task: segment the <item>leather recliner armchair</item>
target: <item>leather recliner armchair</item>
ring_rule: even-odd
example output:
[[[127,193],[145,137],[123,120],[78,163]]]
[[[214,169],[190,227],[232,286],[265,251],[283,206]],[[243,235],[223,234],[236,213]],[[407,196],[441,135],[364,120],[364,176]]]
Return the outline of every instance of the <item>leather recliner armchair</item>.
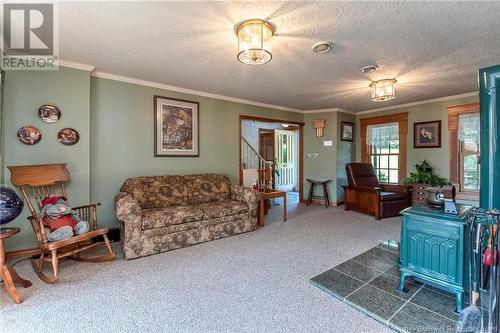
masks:
[[[382,218],[397,216],[402,209],[410,206],[410,186],[391,184],[380,184],[376,176],[372,163],[347,163],[346,170],[349,186],[343,186],[345,194],[345,210],[353,210],[367,213],[374,216],[378,221]]]

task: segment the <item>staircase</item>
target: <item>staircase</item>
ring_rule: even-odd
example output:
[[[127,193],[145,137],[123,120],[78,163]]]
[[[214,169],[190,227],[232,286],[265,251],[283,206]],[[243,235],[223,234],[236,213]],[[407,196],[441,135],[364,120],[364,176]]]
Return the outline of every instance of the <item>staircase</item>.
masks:
[[[244,178],[244,170],[250,171],[253,170],[257,171],[257,179],[255,179],[259,185],[259,189],[267,192],[275,188],[275,182],[276,178],[275,165],[272,161],[266,161],[250,143],[242,136],[241,137],[240,141],[241,147],[240,179],[243,180]]]

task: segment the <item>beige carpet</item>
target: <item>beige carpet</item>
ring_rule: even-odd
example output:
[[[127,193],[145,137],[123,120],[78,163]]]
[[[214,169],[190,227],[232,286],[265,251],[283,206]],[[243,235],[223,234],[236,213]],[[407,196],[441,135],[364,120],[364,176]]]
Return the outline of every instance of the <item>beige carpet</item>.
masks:
[[[132,261],[124,261],[121,256],[112,262],[97,264],[89,264],[66,261],[61,264],[61,281],[53,285],[46,285],[36,277],[27,261],[19,263],[16,267],[21,276],[34,282],[32,287],[20,290],[26,302],[18,306],[11,302],[4,289],[0,289],[0,333],[23,332],[218,332],[222,331],[241,332],[388,332],[388,328],[309,284],[310,278],[389,239],[399,239],[401,217],[376,221],[371,217],[334,207],[326,209],[322,206],[292,205],[289,209],[289,222],[281,223],[281,207],[273,207],[266,221],[265,227],[253,232]]]

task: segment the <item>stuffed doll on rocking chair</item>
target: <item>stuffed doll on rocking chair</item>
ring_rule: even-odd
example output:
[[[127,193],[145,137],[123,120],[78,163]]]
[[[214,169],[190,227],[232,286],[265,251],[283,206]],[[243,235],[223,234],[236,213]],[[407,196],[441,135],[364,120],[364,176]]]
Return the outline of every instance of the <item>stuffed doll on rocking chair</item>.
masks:
[[[31,262],[35,272],[40,279],[47,283],[55,283],[59,278],[59,260],[67,258],[77,261],[96,263],[111,260],[116,256],[108,237],[109,227],[97,227],[97,208],[101,203],[93,203],[71,208],[67,203],[65,185],[71,178],[65,163],[53,163],[55,164],[31,165],[9,166],[12,184],[19,188],[31,214],[28,218],[35,234],[38,246],[39,254],[32,256]],[[88,256],[81,255],[99,246],[105,246],[105,253]],[[51,264],[52,273],[47,274],[43,271],[45,264]]]
[[[73,237],[75,235],[81,235],[88,232],[90,228],[89,222],[81,220],[79,216],[72,209],[67,203],[67,198],[61,195],[49,195],[42,200],[42,207],[41,212],[45,226],[46,235],[49,242],[59,241]]]

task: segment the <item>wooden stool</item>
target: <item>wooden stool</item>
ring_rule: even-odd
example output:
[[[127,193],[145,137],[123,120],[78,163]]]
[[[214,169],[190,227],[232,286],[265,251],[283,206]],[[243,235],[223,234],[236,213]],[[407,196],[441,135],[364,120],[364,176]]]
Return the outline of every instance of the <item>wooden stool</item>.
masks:
[[[307,206],[311,203],[313,198],[320,199],[324,199],[325,205],[326,209],[327,208],[332,205],[331,204],[328,190],[327,185],[331,180],[330,179],[325,181],[317,181],[310,179],[306,179],[310,184],[309,194],[308,195]],[[323,196],[315,196],[313,195],[314,191],[314,186],[316,186],[317,185],[322,186],[323,190]]]
[[[15,303],[18,304],[23,302],[23,298],[17,291],[15,284],[20,285],[25,288],[29,287],[33,284],[29,281],[21,278],[13,268],[6,262],[5,253],[3,242],[5,240],[20,232],[20,228],[0,228],[0,275],[3,280],[3,282],[8,293]]]

